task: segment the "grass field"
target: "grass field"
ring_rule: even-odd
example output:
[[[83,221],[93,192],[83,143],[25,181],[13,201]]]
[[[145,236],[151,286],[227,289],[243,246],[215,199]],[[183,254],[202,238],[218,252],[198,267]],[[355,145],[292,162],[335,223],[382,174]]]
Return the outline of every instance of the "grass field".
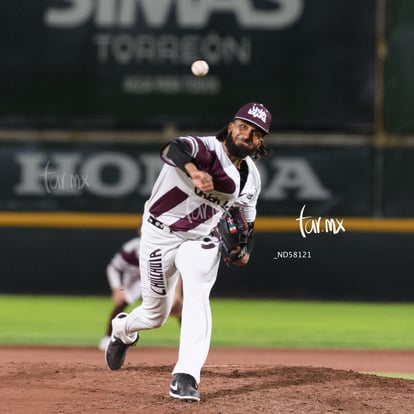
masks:
[[[263,300],[233,300],[212,298],[213,328],[212,346],[298,348],[353,349],[391,349],[414,350],[414,304],[388,303],[353,303]],[[58,345],[95,346],[103,335],[112,305],[110,298],[104,297],[0,295],[0,344],[35,345]],[[141,333],[141,346],[169,346],[178,344],[179,327],[176,319],[170,319],[162,328]]]

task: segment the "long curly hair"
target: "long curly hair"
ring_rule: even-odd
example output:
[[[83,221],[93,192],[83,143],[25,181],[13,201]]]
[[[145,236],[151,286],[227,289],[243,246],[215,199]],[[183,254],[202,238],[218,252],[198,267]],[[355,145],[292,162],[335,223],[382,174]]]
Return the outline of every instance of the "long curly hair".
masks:
[[[250,157],[255,160],[257,160],[261,158],[268,158],[272,155],[273,151],[268,147],[263,144],[262,145],[258,147],[255,151]],[[227,128],[228,130],[228,126],[225,126],[219,130],[216,135],[216,138],[221,142],[225,141],[228,135]]]

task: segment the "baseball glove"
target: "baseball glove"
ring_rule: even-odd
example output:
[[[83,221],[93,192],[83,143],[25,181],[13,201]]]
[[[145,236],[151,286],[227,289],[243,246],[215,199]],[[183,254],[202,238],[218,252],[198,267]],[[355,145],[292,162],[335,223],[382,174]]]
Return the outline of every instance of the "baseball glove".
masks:
[[[249,225],[246,221],[243,211],[240,207],[231,207],[224,215],[218,223],[218,231],[220,235],[220,248],[223,260],[228,264],[241,259],[248,251],[247,246],[250,233]]]

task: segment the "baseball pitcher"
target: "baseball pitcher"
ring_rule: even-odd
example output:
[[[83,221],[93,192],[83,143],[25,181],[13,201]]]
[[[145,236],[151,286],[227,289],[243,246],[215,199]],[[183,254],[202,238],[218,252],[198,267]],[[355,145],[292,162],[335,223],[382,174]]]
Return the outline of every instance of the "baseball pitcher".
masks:
[[[151,194],[145,206],[141,231],[140,263],[143,302],[130,313],[121,313],[112,320],[113,332],[105,353],[106,364],[112,370],[117,370],[123,365],[128,347],[135,344],[139,338],[139,332],[159,327],[165,323],[173,303],[175,286],[180,272],[183,284],[183,304],[178,361],[173,369],[169,396],[186,401],[200,401],[199,387],[201,370],[207,357],[210,345],[212,322],[209,299],[211,290],[216,280],[221,254],[227,263],[242,266],[248,263],[253,246],[256,205],[261,189],[260,175],[253,160],[270,155],[270,150],[264,144],[264,136],[268,134],[271,122],[271,114],[264,105],[252,102],[241,107],[229,123],[214,136],[184,136],[170,142],[161,151],[161,158],[165,163],[155,183]]]

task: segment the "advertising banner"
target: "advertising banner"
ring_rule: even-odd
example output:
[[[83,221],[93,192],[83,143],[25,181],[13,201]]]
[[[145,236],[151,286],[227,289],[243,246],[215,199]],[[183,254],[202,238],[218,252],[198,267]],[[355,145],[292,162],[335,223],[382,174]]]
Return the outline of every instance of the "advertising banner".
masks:
[[[2,210],[15,211],[67,211],[136,213],[141,211],[163,164],[159,155],[161,144],[100,144],[22,143],[3,142],[0,147],[0,206]],[[371,216],[373,211],[373,191],[374,185],[372,148],[367,146],[321,147],[282,147],[272,146],[273,156],[268,159],[259,160],[257,164],[262,177],[262,189],[257,214],[267,216],[297,216],[304,205],[316,215]]]
[[[218,296],[360,300],[413,300],[413,279],[409,273],[414,225],[413,220],[382,220],[381,224],[374,217],[374,204],[380,205],[384,217],[412,217],[414,199],[410,193],[414,152],[405,147],[386,148],[379,154],[370,146],[347,146],[272,146],[274,157],[258,162],[262,180],[262,192],[259,200],[254,252],[251,262],[246,268],[225,267],[222,263],[213,294]],[[4,276],[3,293],[110,294],[105,274],[106,263],[124,241],[135,236],[144,204],[162,166],[159,154],[160,145],[93,143],[85,144],[18,142],[3,142],[0,148],[0,207],[2,215],[0,246]],[[271,224],[278,220],[291,223],[288,228]],[[104,226],[93,220],[98,216],[107,216]],[[119,224],[123,216],[130,216],[126,227]],[[256,277],[252,285],[252,268]],[[14,215],[13,222],[5,220]]]
[[[0,67],[0,126],[99,128],[162,128],[170,124],[183,128],[219,129],[234,113],[238,107],[250,101],[259,101],[268,106],[273,114],[273,130],[328,130],[371,133],[373,124],[373,106],[375,17],[375,0],[311,0],[219,0],[46,0],[42,1],[23,0],[3,3],[0,17],[0,46],[2,63]],[[210,64],[210,72],[205,77],[194,77],[189,68],[195,59],[204,59]]]

